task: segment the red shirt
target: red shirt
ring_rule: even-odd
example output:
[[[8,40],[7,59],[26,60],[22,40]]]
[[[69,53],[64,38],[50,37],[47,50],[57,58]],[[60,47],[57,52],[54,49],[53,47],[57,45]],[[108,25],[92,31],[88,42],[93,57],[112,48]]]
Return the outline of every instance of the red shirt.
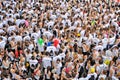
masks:
[[[15,57],[18,58],[19,56],[18,50],[16,50],[15,53]]]

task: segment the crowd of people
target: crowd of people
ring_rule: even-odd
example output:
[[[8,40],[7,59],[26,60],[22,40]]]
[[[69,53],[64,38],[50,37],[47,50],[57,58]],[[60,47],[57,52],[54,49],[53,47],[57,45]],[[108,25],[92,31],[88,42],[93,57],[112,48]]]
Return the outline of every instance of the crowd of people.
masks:
[[[115,0],[0,0],[0,80],[120,80],[120,1],[116,2]]]

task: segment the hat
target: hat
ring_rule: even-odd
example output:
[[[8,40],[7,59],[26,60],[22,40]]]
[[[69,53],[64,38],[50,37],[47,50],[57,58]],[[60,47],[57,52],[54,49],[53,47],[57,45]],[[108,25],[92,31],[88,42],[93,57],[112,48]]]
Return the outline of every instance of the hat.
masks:
[[[26,66],[26,67],[30,67],[28,66],[30,65],[27,61]]]
[[[48,42],[47,45],[47,46],[51,46],[52,44],[52,42]]]
[[[93,73],[95,72],[95,68],[91,67],[93,68],[90,68],[90,72]]]
[[[80,37],[80,33],[78,33],[77,36]]]
[[[110,63],[110,60],[107,59],[103,62],[107,65],[111,64]]]

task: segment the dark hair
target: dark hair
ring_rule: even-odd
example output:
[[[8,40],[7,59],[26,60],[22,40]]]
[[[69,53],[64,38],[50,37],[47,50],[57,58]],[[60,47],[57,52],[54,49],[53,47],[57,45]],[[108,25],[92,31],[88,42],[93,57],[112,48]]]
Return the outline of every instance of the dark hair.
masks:
[[[19,19],[19,16],[16,16],[16,19]]]
[[[67,43],[66,41],[65,46],[67,46],[68,42]]]
[[[53,54],[53,50],[51,50],[50,53],[51,56]]]
[[[93,74],[88,80],[95,80],[95,78]]]
[[[101,59],[100,61],[99,59],[99,64],[103,64],[103,59]]]
[[[49,65],[47,68],[47,74],[49,70],[50,71],[51,71],[51,67]]]
[[[47,52],[44,54],[48,56],[49,54],[49,52]]]
[[[56,30],[53,30],[53,33],[56,37],[57,35],[57,34]]]
[[[59,51],[59,53],[62,53],[63,52],[60,48]]]
[[[60,27],[60,30],[64,29],[62,28],[64,27]]]
[[[65,54],[69,53],[68,52],[68,50],[66,50]]]
[[[35,59],[33,55],[31,58],[33,61]]]
[[[37,47],[35,49],[36,54],[37,53],[39,53],[39,51]]]
[[[116,56],[114,56],[112,60],[112,61],[116,63],[116,60],[119,58]]]
[[[95,63],[95,60],[91,60],[90,64],[92,67]]]

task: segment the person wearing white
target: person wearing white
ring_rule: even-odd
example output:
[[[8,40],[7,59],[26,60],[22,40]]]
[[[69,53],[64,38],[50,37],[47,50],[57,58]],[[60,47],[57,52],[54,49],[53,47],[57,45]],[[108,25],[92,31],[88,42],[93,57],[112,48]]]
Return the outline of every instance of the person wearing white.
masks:
[[[49,66],[51,67],[51,63],[52,59],[50,57],[46,56],[45,57],[44,56],[42,60],[43,64],[43,67],[46,68]]]

